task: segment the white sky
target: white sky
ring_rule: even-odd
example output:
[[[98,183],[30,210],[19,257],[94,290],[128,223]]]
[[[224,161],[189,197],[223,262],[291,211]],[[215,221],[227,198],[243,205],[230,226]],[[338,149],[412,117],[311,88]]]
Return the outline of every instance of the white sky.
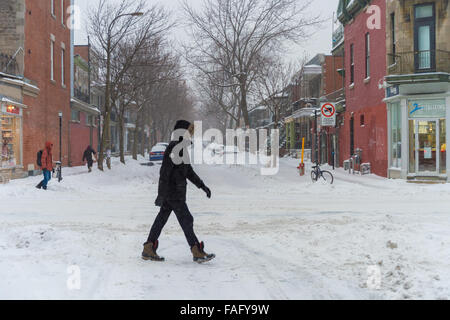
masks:
[[[315,54],[320,53],[330,54],[331,49],[332,27],[332,17],[337,8],[339,0],[314,0],[311,8],[315,13],[319,13],[324,19],[328,19],[310,40],[300,46],[292,46],[289,52],[285,53],[288,60],[299,60],[305,53],[312,58]],[[75,31],[75,44],[87,44],[87,38],[85,30],[86,16],[90,6],[95,6],[98,0],[75,0],[75,4],[81,8],[81,30]],[[177,17],[181,7],[178,0],[148,0],[149,2],[161,4],[175,12]],[[181,28],[174,31],[174,39],[177,41],[189,41],[189,37]],[[201,4],[201,0],[190,0],[194,5],[198,6]]]

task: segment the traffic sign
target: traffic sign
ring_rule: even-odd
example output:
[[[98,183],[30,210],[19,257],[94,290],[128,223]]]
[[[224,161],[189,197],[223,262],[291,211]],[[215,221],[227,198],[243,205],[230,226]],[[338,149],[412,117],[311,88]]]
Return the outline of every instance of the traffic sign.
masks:
[[[321,125],[324,126],[335,126],[336,124],[336,110],[335,106],[331,103],[323,103],[321,107]]]

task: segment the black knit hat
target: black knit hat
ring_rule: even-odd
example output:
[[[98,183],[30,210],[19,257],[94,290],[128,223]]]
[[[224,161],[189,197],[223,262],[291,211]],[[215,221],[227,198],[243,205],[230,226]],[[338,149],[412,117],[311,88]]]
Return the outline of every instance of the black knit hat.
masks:
[[[179,120],[178,122],[177,120],[174,130],[175,131],[179,129],[183,129],[188,130],[191,124],[191,123],[185,120]]]

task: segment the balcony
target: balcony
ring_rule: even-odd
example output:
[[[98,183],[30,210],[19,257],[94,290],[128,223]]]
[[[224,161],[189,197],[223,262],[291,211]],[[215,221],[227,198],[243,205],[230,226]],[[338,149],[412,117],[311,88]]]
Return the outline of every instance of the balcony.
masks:
[[[442,50],[433,50],[431,51],[421,51],[407,52],[392,54],[388,54],[388,75],[396,75],[432,73],[440,72],[445,73],[450,73],[450,52]]]
[[[343,25],[339,25],[339,27],[333,32],[332,41],[332,46],[333,50],[342,44],[344,39],[344,29]]]
[[[90,99],[88,94],[84,93],[79,89],[78,88],[74,88],[74,94],[75,98],[79,100],[88,104],[90,103]]]

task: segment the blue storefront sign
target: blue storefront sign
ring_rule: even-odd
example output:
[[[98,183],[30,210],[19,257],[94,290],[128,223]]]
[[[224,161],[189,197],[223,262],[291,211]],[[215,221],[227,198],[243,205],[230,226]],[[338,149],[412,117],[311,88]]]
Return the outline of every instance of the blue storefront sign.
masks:
[[[399,95],[399,86],[397,85],[393,85],[395,86],[388,87],[386,90],[386,97],[388,98],[393,97]]]
[[[409,114],[409,118],[446,118],[446,109],[445,100],[408,100]]]

